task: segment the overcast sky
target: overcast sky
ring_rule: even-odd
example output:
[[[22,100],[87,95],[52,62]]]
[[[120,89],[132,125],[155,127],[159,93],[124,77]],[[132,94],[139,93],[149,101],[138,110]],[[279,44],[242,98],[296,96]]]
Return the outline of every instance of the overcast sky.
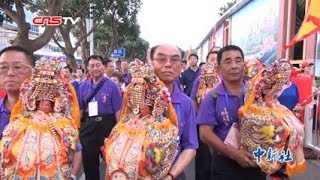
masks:
[[[138,23],[140,24],[141,36],[150,43],[150,47],[163,43],[168,43],[175,44],[185,50],[192,46],[192,48],[196,48],[214,25],[218,19],[217,11],[225,1],[223,0],[142,0],[143,5],[138,15]]]

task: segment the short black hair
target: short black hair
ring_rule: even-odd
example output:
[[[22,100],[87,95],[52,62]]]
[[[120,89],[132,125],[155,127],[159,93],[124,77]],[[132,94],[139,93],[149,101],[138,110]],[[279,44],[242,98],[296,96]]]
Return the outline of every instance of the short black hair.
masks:
[[[124,59],[120,61],[120,65],[123,61],[124,62],[130,63],[126,60]]]
[[[0,56],[4,53],[9,51],[13,51],[20,52],[24,53],[27,58],[32,66],[33,68],[35,65],[35,59],[32,53],[27,49],[21,46],[16,45],[14,46],[9,46],[5,48],[0,51]]]
[[[211,53],[212,54],[218,54],[218,51],[211,51],[207,54],[206,59],[207,61],[208,59]]]
[[[192,56],[196,57],[197,61],[199,59],[197,54],[193,53],[189,55],[188,59]]]
[[[107,64],[109,63],[113,63],[113,61],[112,61],[109,59],[105,61],[105,66],[109,65]]]
[[[185,60],[183,60],[182,63],[187,64],[187,61]]]
[[[243,52],[241,48],[235,45],[228,45],[226,46],[225,46],[221,49],[220,49],[218,53],[217,58],[218,65],[222,64],[221,63],[222,58],[222,54],[226,51],[235,50],[235,51],[239,51],[244,61],[244,56]]]
[[[111,77],[115,77],[118,78],[119,82],[124,83],[124,74],[120,72],[114,72],[111,76]]]
[[[69,65],[65,65],[67,66],[63,67],[63,69],[68,69],[70,73],[72,73],[72,69]]]
[[[150,51],[150,56],[152,61],[154,58],[154,54],[156,50],[160,45],[155,45],[157,46],[153,46]],[[182,49],[180,47],[176,46],[179,50],[181,53],[181,58],[185,57],[184,56],[184,53]]]
[[[105,65],[105,61],[103,57],[100,55],[92,55],[88,57],[87,60],[87,64],[89,64],[89,62],[91,59],[95,59],[102,62],[103,65]]]
[[[201,66],[207,64],[205,62],[201,62],[199,65],[200,68]]]
[[[83,74],[85,72],[83,68],[79,67],[78,66],[77,70],[81,70]]]

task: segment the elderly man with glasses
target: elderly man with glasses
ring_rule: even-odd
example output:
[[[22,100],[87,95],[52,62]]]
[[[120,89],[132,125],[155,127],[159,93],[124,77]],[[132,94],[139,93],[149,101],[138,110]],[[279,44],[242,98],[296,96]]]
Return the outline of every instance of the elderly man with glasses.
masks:
[[[87,58],[88,66],[88,71],[91,75],[92,78],[85,81],[80,85],[78,96],[79,105],[82,112],[82,116],[80,128],[80,140],[83,146],[82,152],[83,156],[83,165],[86,179],[95,180],[100,178],[99,164],[100,166],[99,155],[101,154],[100,147],[103,146],[105,138],[107,138],[112,129],[119,119],[120,111],[122,104],[122,99],[119,88],[115,82],[104,76],[105,70],[105,62],[102,56],[96,55],[92,55]]]
[[[179,86],[176,82],[180,74],[182,67],[182,53],[180,49],[176,46],[168,44],[161,44],[163,45],[156,46],[152,48],[150,53],[155,74],[157,75],[162,82],[164,82],[170,93],[171,100],[176,112],[178,119],[178,125],[180,141],[178,149],[178,154],[175,162],[171,168],[167,177],[166,176],[166,180],[173,179],[182,180],[187,178],[184,172],[195,156],[198,146],[198,142],[196,126],[195,119],[195,111],[194,106],[191,99],[180,90]]]

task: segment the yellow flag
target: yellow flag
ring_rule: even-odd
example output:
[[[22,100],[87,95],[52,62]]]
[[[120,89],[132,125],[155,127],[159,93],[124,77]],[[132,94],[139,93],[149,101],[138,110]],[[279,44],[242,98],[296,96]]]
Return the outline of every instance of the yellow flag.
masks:
[[[302,40],[308,36],[320,30],[320,0],[310,0],[308,10],[303,22],[298,32],[295,36],[289,43],[289,44],[283,47],[283,51],[284,50]]]

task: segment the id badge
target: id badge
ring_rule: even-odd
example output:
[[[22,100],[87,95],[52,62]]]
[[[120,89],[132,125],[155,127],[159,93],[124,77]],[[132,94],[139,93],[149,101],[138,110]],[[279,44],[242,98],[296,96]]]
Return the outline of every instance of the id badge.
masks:
[[[88,111],[89,117],[96,116],[98,115],[98,102],[96,101],[91,101],[93,102],[89,102],[88,107]]]

